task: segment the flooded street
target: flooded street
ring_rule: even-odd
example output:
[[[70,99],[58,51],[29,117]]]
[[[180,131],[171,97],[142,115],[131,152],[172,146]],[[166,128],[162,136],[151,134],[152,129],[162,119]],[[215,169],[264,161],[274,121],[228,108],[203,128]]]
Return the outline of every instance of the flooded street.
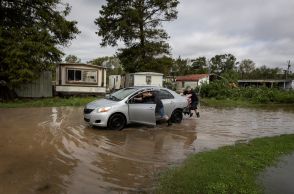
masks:
[[[294,133],[294,109],[257,109],[235,108],[229,109],[201,108],[201,118],[185,118],[181,124],[175,124],[169,127],[164,124],[153,127],[138,125],[129,126],[122,131],[113,131],[88,127],[83,120],[83,107],[60,107],[58,108],[32,108],[0,109],[0,193],[125,193],[152,192],[156,183],[156,178],[159,172],[169,166],[182,162],[189,154],[225,145],[232,144],[237,141],[246,141],[255,137],[270,136],[281,134]]]

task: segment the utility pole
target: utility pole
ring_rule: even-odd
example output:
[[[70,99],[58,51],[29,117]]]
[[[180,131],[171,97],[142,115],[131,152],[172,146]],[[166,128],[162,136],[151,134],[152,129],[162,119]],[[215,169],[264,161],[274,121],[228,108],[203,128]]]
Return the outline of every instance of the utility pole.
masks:
[[[286,81],[288,77],[288,74],[290,73],[290,69],[291,65],[290,66],[290,61],[289,59],[288,64],[286,74]]]

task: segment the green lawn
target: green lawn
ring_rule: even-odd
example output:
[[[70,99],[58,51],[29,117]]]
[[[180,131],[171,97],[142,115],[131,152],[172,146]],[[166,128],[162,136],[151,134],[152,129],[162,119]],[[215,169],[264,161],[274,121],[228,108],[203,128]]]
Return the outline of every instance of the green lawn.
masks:
[[[246,193],[250,194],[263,192],[262,186],[258,185],[256,180],[258,175],[267,167],[275,164],[282,155],[290,153],[294,151],[294,135],[281,135],[283,136],[269,137],[256,139],[251,141],[247,144],[238,144],[231,146],[222,147],[216,150],[195,154],[188,158],[181,166],[172,168],[162,174],[160,178],[160,182],[158,186],[157,193],[180,193],[187,194],[191,193],[196,194],[205,194],[214,193],[218,194],[227,193]]]
[[[17,99],[13,101],[5,102],[1,102],[0,104],[0,108],[8,108],[27,107],[49,107],[68,106],[83,106],[89,102],[93,101],[93,100],[101,98],[102,97],[74,97],[66,98],[55,97],[51,98],[31,99]]]

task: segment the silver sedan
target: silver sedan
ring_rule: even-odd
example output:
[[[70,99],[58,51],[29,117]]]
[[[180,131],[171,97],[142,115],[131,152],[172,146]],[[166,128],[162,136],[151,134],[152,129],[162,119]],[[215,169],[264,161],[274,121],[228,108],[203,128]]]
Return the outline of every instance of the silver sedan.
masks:
[[[155,113],[156,104],[151,101],[142,103],[135,100],[139,96],[144,92],[155,91],[158,93],[159,97],[162,101],[166,115],[170,117],[171,121],[175,123],[180,123],[183,117],[182,112],[183,108],[187,106],[187,102],[186,98],[169,89],[156,87],[147,86],[145,87],[131,87],[125,88],[108,95],[103,99],[97,100],[89,103],[85,106],[84,111],[84,120],[92,126],[105,127],[111,129],[120,130],[124,128],[127,124],[132,123],[137,123],[151,125],[156,125],[156,121],[161,119],[161,117]]]

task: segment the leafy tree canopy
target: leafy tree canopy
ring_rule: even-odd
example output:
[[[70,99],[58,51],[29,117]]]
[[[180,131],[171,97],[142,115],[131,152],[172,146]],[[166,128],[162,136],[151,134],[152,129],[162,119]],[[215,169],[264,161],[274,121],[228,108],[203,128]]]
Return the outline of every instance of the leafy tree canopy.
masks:
[[[193,69],[198,69],[206,67],[206,57],[200,57],[196,58],[196,59],[192,61],[192,65]]]
[[[77,56],[73,55],[68,55],[67,57],[66,55],[65,62],[68,63],[81,63],[81,58],[80,60]]]
[[[147,71],[155,71],[159,69],[160,61],[165,60],[164,55],[169,55],[169,45],[165,42],[168,36],[164,29],[160,28],[163,21],[170,21],[177,18],[177,12],[176,8],[178,4],[178,0],[123,0],[125,1],[117,0],[107,0],[107,4],[103,6],[100,12],[100,17],[95,20],[95,24],[98,25],[99,30],[98,30],[97,34],[102,37],[101,46],[117,46],[121,41],[125,44],[125,48],[119,49],[117,54],[126,72]],[[161,71],[165,71],[164,69],[160,69]]]
[[[40,71],[50,69],[53,63],[61,61],[61,57],[63,54],[60,50],[60,46],[66,46],[75,36],[79,32],[76,26],[77,22],[65,20],[70,11],[70,6],[61,2],[61,0],[20,0],[16,1],[8,0],[2,0],[0,7],[1,16],[0,23],[0,80],[5,80],[8,84],[13,86],[30,81],[38,76]]]
[[[241,61],[239,67],[239,71],[241,75],[242,80],[247,75],[253,71],[255,70],[255,63],[250,59],[245,59]]]
[[[113,56],[109,57],[110,56],[105,56],[103,57],[99,57],[92,60],[88,62],[88,63],[100,66],[106,67],[107,69],[107,75],[119,75],[123,73],[123,69],[120,61],[117,57]]]
[[[234,55],[230,54],[223,54],[221,55],[217,55],[211,58],[210,63],[210,72],[216,74],[221,74],[230,71],[235,70],[236,66],[236,59]]]

